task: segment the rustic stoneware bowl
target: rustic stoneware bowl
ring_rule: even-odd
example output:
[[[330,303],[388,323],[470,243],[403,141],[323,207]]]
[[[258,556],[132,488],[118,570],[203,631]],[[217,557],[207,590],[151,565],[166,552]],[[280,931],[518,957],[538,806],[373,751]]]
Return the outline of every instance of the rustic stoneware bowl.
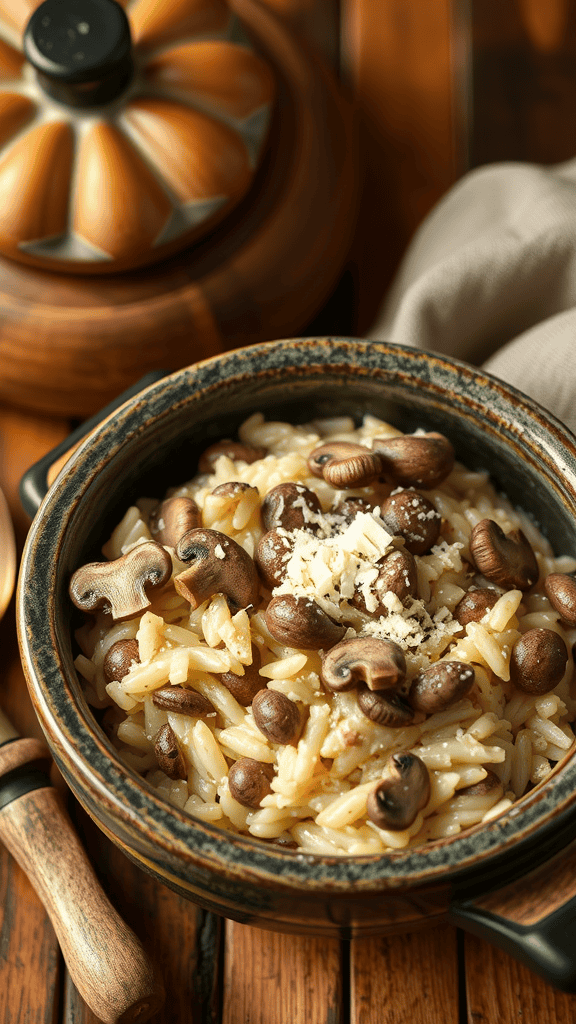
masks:
[[[576,759],[568,755],[551,777],[496,820],[417,850],[355,858],[303,855],[231,835],[171,807],[121,761],[87,706],[74,668],[73,609],[67,595],[69,576],[82,563],[100,558],[100,547],[128,504],[140,495],[161,496],[167,486],[193,476],[199,452],[216,439],[231,435],[246,416],[256,410],[298,422],[322,415],[375,413],[407,431],[420,427],[444,432],[455,444],[457,457],[471,467],[488,468],[496,484],[534,516],[558,552],[576,554],[576,441],[561,424],[524,396],[482,372],[447,358],[393,345],[338,338],[278,341],[225,354],[170,375],[125,402],[92,432],[51,487],[32,526],[23,559],[19,587],[19,625],[22,654],[32,699],[54,756],[73,792],[103,831],[136,862],[178,892],[209,909],[241,921],[276,929],[347,937],[397,931],[450,918],[508,948],[557,985],[571,989],[576,981],[572,952],[576,941],[576,854],[571,844],[576,832]]]

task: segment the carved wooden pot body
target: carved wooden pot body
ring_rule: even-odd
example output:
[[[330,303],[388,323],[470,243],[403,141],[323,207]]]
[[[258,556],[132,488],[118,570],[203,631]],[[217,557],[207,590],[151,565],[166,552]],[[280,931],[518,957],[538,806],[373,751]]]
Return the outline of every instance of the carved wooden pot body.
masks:
[[[29,6],[0,3],[0,253],[45,268],[79,273],[114,272],[152,263],[194,241],[225,216],[249,189],[267,133],[274,91],[273,76],[264,60],[256,55],[238,19],[223,0],[135,0],[124,8],[114,0],[44,0],[31,15]]]
[[[28,46],[37,67],[24,63],[18,44],[35,3],[0,1],[0,19],[10,23],[10,44],[0,45],[0,123],[0,400],[38,411],[82,418],[98,410],[152,368],[175,369],[224,350],[302,332],[330,295],[346,258],[355,222],[358,187],[356,136],[350,108],[327,69],[257,0],[133,0],[124,8],[134,42],[130,54],[136,68],[121,94],[104,104],[80,107],[61,101],[80,89],[107,88],[127,73],[122,55],[112,54],[100,83],[52,80],[46,84],[31,42]]]

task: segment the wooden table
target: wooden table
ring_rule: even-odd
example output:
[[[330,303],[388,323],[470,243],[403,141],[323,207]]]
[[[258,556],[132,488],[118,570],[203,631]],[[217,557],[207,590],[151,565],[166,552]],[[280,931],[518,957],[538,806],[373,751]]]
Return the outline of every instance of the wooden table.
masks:
[[[160,965],[168,995],[165,1010],[154,1018],[154,1024],[453,1024],[571,1024],[576,1018],[576,998],[557,992],[507,956],[449,926],[397,936],[348,943],[275,934],[223,920],[201,910],[148,877],[109,842],[70,798],[70,810],[107,895]],[[95,1024],[96,1020],[75,991],[62,961],[52,927],[26,876],[0,844],[0,1024]],[[0,411],[0,483],[9,500],[21,545],[28,523],[18,504],[17,485],[23,470],[65,435],[69,425],[6,409]],[[2,676],[2,704],[22,734],[41,736],[28,698],[16,648],[13,602],[1,626]]]
[[[495,159],[562,160],[576,151],[576,0],[266,0],[335,62],[357,99],[367,174],[357,237],[340,293],[314,326],[315,330],[364,333],[412,231],[440,195],[469,166]],[[146,876],[109,843],[70,798],[70,810],[107,894],[161,966],[169,999],[154,1024],[516,1024],[571,1024],[576,1018],[576,998],[557,992],[499,951],[448,926],[394,937],[344,943],[278,935],[221,920],[196,908]],[[80,1000],[68,977],[50,923],[27,879],[0,844],[0,1024],[94,1024],[95,1019]],[[17,483],[26,468],[67,434],[70,424],[0,408],[0,484],[8,496],[21,546],[28,526],[17,497]],[[13,604],[1,625],[1,703],[23,734],[41,736],[26,692],[16,648]],[[354,284],[354,316],[343,314],[342,293]]]

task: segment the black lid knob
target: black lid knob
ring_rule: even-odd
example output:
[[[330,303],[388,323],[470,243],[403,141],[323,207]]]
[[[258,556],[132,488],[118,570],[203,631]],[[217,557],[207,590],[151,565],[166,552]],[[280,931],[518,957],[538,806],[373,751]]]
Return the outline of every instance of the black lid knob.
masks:
[[[116,0],[46,0],[35,11],[29,20],[24,36],[23,46],[25,55],[36,70],[41,85],[55,99],[73,106],[88,106],[109,102],[125,88],[132,76],[132,62],[130,28],[125,12]]]

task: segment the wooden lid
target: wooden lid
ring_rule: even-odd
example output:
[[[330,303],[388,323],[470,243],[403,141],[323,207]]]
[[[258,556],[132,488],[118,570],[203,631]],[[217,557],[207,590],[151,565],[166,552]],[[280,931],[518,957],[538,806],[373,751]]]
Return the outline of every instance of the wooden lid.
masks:
[[[125,9],[115,0],[47,0],[39,5],[0,0],[0,185],[0,252],[19,261],[48,269],[90,274],[123,271],[154,263],[199,239],[228,213],[248,191],[266,140],[274,93],[273,75],[264,60],[256,55],[240,22],[223,0],[137,0]]]

